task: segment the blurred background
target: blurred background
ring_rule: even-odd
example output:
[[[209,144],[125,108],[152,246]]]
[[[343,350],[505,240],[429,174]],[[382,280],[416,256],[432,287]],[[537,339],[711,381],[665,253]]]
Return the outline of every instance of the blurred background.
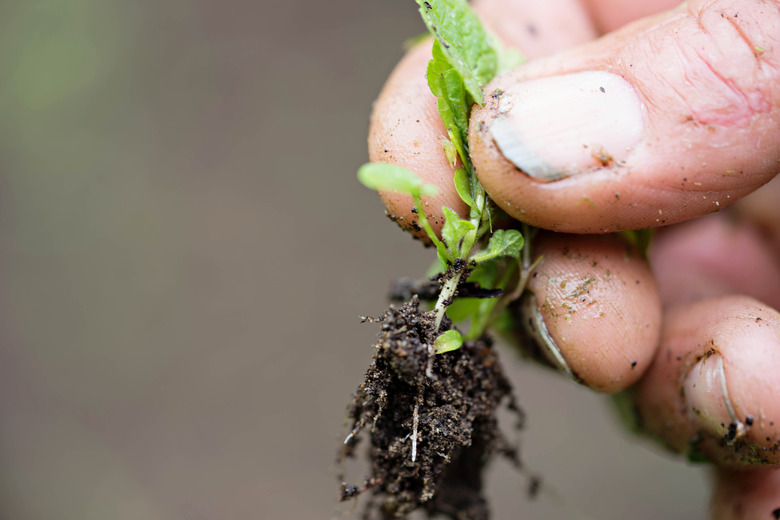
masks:
[[[380,315],[391,278],[420,275],[433,257],[384,218],[379,198],[356,183],[355,169],[367,159],[365,141],[371,102],[402,52],[401,42],[424,31],[412,0],[164,1],[44,0],[0,3],[0,459],[0,519],[277,519],[358,518],[339,509],[333,460],[342,435],[345,406],[369,362],[376,326],[360,324],[359,314]],[[545,478],[549,491],[532,503],[524,497],[527,479],[498,462],[487,479],[496,518],[704,519],[707,500],[705,472],[662,456],[655,448],[621,433],[604,398],[523,364],[507,349],[505,363],[530,420],[521,440],[526,463]]]

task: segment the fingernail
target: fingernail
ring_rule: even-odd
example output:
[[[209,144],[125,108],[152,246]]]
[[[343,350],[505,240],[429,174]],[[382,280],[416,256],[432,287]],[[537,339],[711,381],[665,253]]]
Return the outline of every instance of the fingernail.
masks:
[[[619,75],[601,71],[587,71],[522,82],[503,91],[498,99],[498,114],[490,129],[491,135],[504,156],[518,168],[535,179],[551,181],[571,176],[587,170],[623,162],[642,137],[644,127],[643,108],[634,88]]]
[[[728,390],[722,357],[718,353],[704,357],[691,368],[684,382],[684,394],[691,416],[706,430],[717,435],[723,435],[727,443],[732,442],[744,433],[746,426],[737,416]]]
[[[523,320],[523,324],[527,333],[534,339],[548,362],[573,381],[580,382],[569,366],[562,352],[554,340],[549,333],[538,305],[535,296],[529,292],[523,296],[521,303],[522,308],[521,313]]]

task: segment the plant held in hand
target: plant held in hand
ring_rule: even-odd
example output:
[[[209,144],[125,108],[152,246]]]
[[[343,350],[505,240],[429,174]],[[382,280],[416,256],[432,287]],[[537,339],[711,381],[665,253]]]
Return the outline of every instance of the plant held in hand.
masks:
[[[358,170],[359,180],[369,188],[406,194],[413,199],[419,226],[436,249],[438,261],[432,283],[437,283],[432,311],[420,311],[421,284],[416,285],[410,300],[401,307],[391,307],[378,321],[382,323],[374,360],[347,411],[351,426],[338,459],[353,456],[362,431],[369,429],[371,474],[360,487],[342,482],[342,501],[371,488],[373,493],[366,514],[387,518],[402,517],[416,509],[457,518],[487,518],[487,507],[481,492],[481,470],[491,456],[500,452],[519,465],[517,453],[505,440],[498,429],[496,413],[503,399],[522,418],[486,331],[504,321],[508,305],[521,295],[533,266],[526,238],[534,230],[499,229],[494,219],[501,212],[492,203],[477,178],[468,151],[467,135],[470,109],[474,103],[483,104],[483,86],[498,73],[522,62],[518,53],[503,48],[488,34],[465,0],[418,0],[421,16],[435,39],[426,77],[448,135],[441,141],[449,163],[454,166],[453,184],[469,211],[464,217],[448,207],[441,208],[445,218],[440,237],[431,228],[422,198],[435,195],[436,187],[424,184],[414,172],[390,163],[369,163]]]

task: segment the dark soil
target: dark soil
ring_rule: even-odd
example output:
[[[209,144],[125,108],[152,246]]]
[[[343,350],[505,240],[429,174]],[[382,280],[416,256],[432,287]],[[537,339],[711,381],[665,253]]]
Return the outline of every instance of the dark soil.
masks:
[[[487,503],[482,493],[482,471],[494,455],[502,455],[519,466],[518,454],[499,431],[496,413],[502,401],[517,414],[521,428],[522,415],[514,400],[510,384],[503,373],[497,354],[488,338],[466,344],[459,350],[439,355],[430,354],[428,346],[434,340],[432,315],[420,312],[417,296],[399,308],[392,306],[380,319],[381,329],[373,361],[349,406],[347,415],[351,430],[338,457],[342,464],[347,457],[354,457],[361,438],[369,437],[367,452],[371,474],[359,485],[347,484],[341,475],[341,500],[348,500],[366,491],[372,494],[365,507],[363,518],[384,520],[404,517],[418,509],[425,511],[429,517],[439,515],[458,520],[487,519],[489,515]],[[446,321],[441,328],[445,329],[451,325]]]

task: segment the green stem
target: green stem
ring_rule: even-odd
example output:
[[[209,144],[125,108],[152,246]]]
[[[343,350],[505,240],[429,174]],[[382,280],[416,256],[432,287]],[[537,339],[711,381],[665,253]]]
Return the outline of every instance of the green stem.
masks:
[[[518,262],[519,272],[518,281],[513,292],[503,295],[494,305],[486,319],[474,324],[468,334],[468,339],[475,339],[480,336],[487,328],[491,326],[501,312],[522,295],[526,288],[531,273],[539,264],[542,260],[544,256],[539,256],[532,262],[532,257],[531,244],[534,231],[531,227],[523,222],[523,234],[526,239],[523,249],[522,262]],[[497,287],[502,287],[508,283],[510,272],[507,268],[507,272]]]
[[[438,238],[429,223],[423,205],[421,197],[417,194],[413,199],[417,212],[419,225],[423,228],[428,236],[439,251],[443,253],[450,262],[454,262],[454,257],[448,252],[446,246]]]
[[[483,305],[488,304],[489,306],[479,313],[472,322],[471,328],[466,336],[467,340],[476,340],[482,335],[484,331],[494,320],[497,315],[494,311],[504,301],[505,296],[497,300],[495,299],[483,303]],[[513,274],[513,270],[510,264],[506,269],[501,278],[495,286],[495,288],[499,288],[503,290],[508,284]]]
[[[525,290],[531,271],[540,263],[543,258],[542,256],[539,257],[531,264],[531,255],[532,229],[524,222],[522,226],[524,238],[526,238],[523,249],[523,259],[520,268],[520,276],[515,290],[509,295],[510,299],[508,303],[520,297]]]
[[[461,249],[461,258],[465,260],[470,257],[471,251],[478,240],[485,232],[487,228],[484,225],[489,218],[488,212],[484,210],[487,202],[487,196],[484,189],[478,182],[475,200],[478,209],[472,212],[470,221],[474,225],[474,229],[466,234],[463,239]]]

